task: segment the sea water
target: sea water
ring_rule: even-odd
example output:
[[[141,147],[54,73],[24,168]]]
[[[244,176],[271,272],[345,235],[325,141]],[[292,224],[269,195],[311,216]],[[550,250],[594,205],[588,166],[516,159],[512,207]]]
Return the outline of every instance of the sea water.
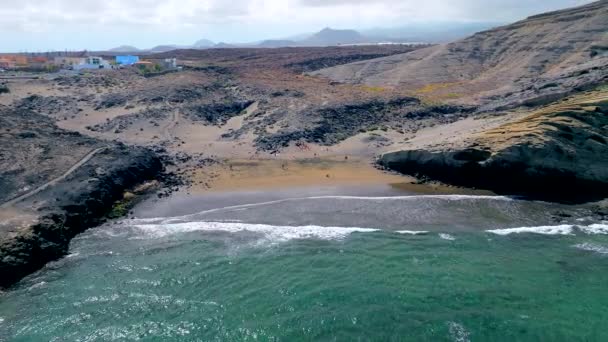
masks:
[[[88,231],[74,239],[67,257],[52,263],[0,296],[0,341],[10,341],[372,341],[608,341],[608,234],[608,224],[587,220],[588,209],[494,196],[435,195],[431,196],[330,196],[282,198],[204,208],[184,215],[155,217],[156,210],[148,211],[146,217],[116,221]],[[567,218],[556,223],[557,211]]]

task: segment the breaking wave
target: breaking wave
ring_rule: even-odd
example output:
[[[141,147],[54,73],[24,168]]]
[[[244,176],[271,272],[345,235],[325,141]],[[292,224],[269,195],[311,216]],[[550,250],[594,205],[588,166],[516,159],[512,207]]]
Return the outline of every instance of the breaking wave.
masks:
[[[608,224],[602,223],[604,224],[594,224],[587,226],[579,226],[578,228],[583,232],[587,234],[600,234],[604,235],[608,234]]]
[[[559,225],[557,226],[545,226],[527,227],[509,228],[505,229],[487,230],[487,232],[492,233],[498,235],[506,235],[515,234],[530,233],[548,235],[571,235],[573,231],[574,227],[573,225]]]
[[[416,231],[402,230],[401,231],[397,231],[395,232],[399,234],[410,235],[424,235],[429,234],[429,231]]]
[[[603,223],[601,224],[593,224],[588,226],[570,225],[542,226],[523,227],[491,230],[487,230],[487,232],[498,235],[504,235],[528,233],[547,235],[574,235],[575,231],[579,231],[591,235],[604,235],[608,234],[608,224]]]
[[[457,240],[456,239],[453,235],[445,233],[439,233],[438,235],[441,239],[451,241]]]
[[[601,254],[608,254],[608,247],[606,246],[601,245],[593,243],[583,243],[573,246],[576,248],[586,251],[595,252]]]
[[[183,223],[163,224],[143,224],[133,226],[151,237],[163,237],[174,234],[199,231],[208,232],[223,232],[232,233],[247,232],[259,234],[265,239],[274,242],[283,242],[296,239],[308,239],[312,238],[326,240],[337,240],[342,239],[353,233],[366,233],[378,231],[378,229],[371,228],[343,227],[301,226],[276,226],[260,224],[251,224],[231,222],[187,222]]]

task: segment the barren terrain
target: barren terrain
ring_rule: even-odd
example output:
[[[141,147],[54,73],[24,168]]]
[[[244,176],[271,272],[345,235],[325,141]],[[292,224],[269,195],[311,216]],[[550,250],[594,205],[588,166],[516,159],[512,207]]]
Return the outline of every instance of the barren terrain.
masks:
[[[7,285],[65,252],[71,236],[99,222],[117,207],[124,209],[126,204],[117,202],[133,198],[127,191],[152,177],[165,182],[158,198],[174,191],[193,192],[225,191],[297,186],[390,183],[420,192],[453,191],[434,187],[415,187],[428,179],[511,194],[523,194],[551,200],[590,201],[608,196],[606,84],[608,80],[608,1],[604,0],[582,7],[536,16],[446,45],[430,46],[370,46],[311,48],[180,50],[149,56],[154,59],[177,57],[182,69],[145,74],[134,68],[73,72],[3,75],[0,96],[0,253],[0,272],[17,272],[0,285]],[[385,173],[373,167],[376,160],[383,166],[421,179]]]

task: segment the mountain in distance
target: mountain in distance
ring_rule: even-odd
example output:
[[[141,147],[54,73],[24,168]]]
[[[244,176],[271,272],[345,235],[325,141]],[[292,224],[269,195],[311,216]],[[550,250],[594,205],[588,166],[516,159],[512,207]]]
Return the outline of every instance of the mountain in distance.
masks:
[[[256,47],[269,48],[274,48],[285,47],[296,46],[299,44],[295,41],[291,40],[282,40],[276,39],[278,40],[265,40],[256,44]]]
[[[362,43],[369,42],[367,38],[357,31],[353,30],[339,30],[333,29],[328,27],[313,35],[307,39],[297,42],[299,45],[310,46],[330,46],[348,44],[358,44]]]
[[[109,50],[107,51],[114,52],[140,52],[141,50],[133,46],[127,45],[123,45]]]
[[[390,41],[394,40],[408,42],[441,43],[446,43],[467,37],[475,33],[504,25],[506,23],[500,22],[472,22],[468,23],[464,22],[434,22],[430,23],[413,23],[399,27],[381,28],[374,28],[361,31],[364,36]]]
[[[211,48],[235,48],[240,46],[236,45],[235,45],[223,42],[220,42],[216,44]]]
[[[220,42],[216,43],[207,39],[200,39],[192,45],[177,45],[173,44],[161,45],[148,49],[141,50],[131,46],[123,46],[109,50],[111,52],[140,52],[155,53],[166,52],[179,49],[239,48],[270,48],[293,47],[316,47],[358,44],[401,43],[435,43],[452,41],[466,36],[473,33],[500,25],[496,23],[439,23],[437,24],[416,24],[395,28],[378,28],[366,30],[361,32],[350,29],[335,29],[327,27],[317,33],[307,33],[276,39],[270,39],[254,42],[241,44]]]
[[[206,39],[201,39],[197,41],[191,46],[194,48],[208,48],[212,47],[216,45],[213,41]]]
[[[159,53],[171,51],[181,49],[189,49],[193,48],[192,46],[178,45],[160,45],[152,48],[146,51],[153,53]]]
[[[139,49],[132,46],[125,45],[107,50],[107,52],[116,53],[158,53],[181,49],[188,49],[192,48],[191,46],[169,45],[159,45],[149,49]]]

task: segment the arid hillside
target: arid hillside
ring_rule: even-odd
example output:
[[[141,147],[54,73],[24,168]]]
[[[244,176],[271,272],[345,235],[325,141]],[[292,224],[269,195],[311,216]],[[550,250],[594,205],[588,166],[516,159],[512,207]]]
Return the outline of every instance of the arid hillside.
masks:
[[[20,110],[32,111],[55,120],[59,127],[105,140],[117,140],[129,144],[168,148],[169,152],[214,156],[221,158],[263,158],[280,153],[285,157],[312,157],[316,155],[375,154],[378,146],[388,145],[393,137],[403,139],[412,132],[428,124],[452,121],[472,114],[474,108],[425,103],[405,92],[386,88],[334,83],[324,79],[303,75],[305,71],[362,59],[401,53],[424,47],[416,46],[364,46],[358,47],[255,49],[181,50],[155,57],[177,56],[184,67],[183,71],[146,75],[127,69],[115,70],[75,75],[50,75],[44,78],[9,80],[10,93],[0,96],[0,104]],[[331,147],[344,142],[345,146],[336,148]],[[362,135],[353,141],[346,141],[358,135]]]
[[[519,105],[543,104],[566,94],[606,81],[608,74],[608,1],[603,0],[585,6],[533,16],[513,24],[478,33],[468,38],[445,45],[435,46],[409,53],[328,68],[312,73],[340,82],[407,89],[422,96],[442,100],[483,104],[488,109],[515,107]]]

